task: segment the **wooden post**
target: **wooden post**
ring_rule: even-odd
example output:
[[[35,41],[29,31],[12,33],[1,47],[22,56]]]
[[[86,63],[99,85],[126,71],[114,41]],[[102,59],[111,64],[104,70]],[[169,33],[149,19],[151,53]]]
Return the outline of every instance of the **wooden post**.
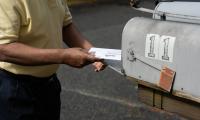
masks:
[[[138,84],[138,94],[139,100],[146,104],[150,105],[150,106],[165,110],[169,112],[175,113],[193,120],[200,120],[200,103],[199,103],[186,99],[171,95],[172,94],[167,93],[151,88],[145,86],[140,84]]]

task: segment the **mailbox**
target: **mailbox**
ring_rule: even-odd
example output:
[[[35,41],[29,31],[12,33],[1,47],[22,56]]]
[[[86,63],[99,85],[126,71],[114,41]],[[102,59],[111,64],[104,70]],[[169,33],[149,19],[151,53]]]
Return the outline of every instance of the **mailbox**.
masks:
[[[196,2],[162,2],[158,4],[153,13],[153,19],[148,18],[136,17],[130,20],[126,25],[123,31],[122,38],[122,61],[124,74],[130,77],[136,78],[136,79],[150,83],[160,88],[159,83],[161,78],[162,69],[166,67],[177,73],[173,78],[173,83],[170,89],[173,95],[189,99],[196,102],[200,103],[200,82],[199,78],[200,72],[200,36],[200,27],[199,23],[200,19],[200,3]]]
[[[176,2],[160,2],[156,7],[153,13],[153,19],[161,19],[161,18],[164,14],[165,20],[170,21],[184,22],[191,23],[200,24],[200,11],[199,13],[200,6],[200,2],[178,2],[174,1]]]
[[[131,4],[134,9],[146,12],[152,13],[154,17],[150,18],[136,17],[130,20],[125,26],[122,35],[122,73],[129,78],[133,78],[137,79],[139,84],[138,87],[139,99],[146,104],[168,111],[180,114],[192,119],[199,120],[200,116],[200,77],[200,11],[200,2],[161,2],[156,6],[154,10],[138,7],[138,0],[132,0]]]

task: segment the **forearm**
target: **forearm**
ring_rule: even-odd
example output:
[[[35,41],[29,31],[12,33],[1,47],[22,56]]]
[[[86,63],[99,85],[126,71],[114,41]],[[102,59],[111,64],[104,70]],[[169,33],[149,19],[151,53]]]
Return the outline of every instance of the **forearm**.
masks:
[[[70,47],[79,47],[85,49],[89,49],[93,46],[92,45],[85,37],[83,37],[76,27],[72,22],[71,24],[63,28],[63,41]]]
[[[78,47],[88,50],[92,47],[94,46],[83,36],[81,34],[73,23],[63,28],[63,41],[70,47]],[[95,61],[95,64],[93,64],[95,67],[95,71],[100,71],[104,69],[105,67],[105,65],[101,62],[103,61]]]
[[[63,55],[62,57],[63,50],[61,49],[41,49],[35,48],[19,43],[15,42],[17,43],[13,43],[4,45],[0,45],[0,61],[8,62],[17,64],[21,65],[32,66],[40,65],[57,64],[61,64]]]

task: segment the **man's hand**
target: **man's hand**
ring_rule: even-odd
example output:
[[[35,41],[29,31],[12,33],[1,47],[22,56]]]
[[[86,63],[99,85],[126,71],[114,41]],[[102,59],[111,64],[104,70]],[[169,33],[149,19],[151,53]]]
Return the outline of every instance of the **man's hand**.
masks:
[[[103,61],[99,61],[101,62],[97,62],[93,63],[94,68],[95,70],[93,71],[98,72],[99,72],[105,69],[107,66]],[[90,53],[90,54],[95,56],[95,53],[91,52]]]
[[[75,23],[71,23],[70,25],[64,27],[63,30],[63,40],[68,46],[72,48],[74,47],[78,47],[83,48],[88,50],[94,46],[87,40],[87,39],[83,37],[81,33],[79,32],[74,24]],[[106,65],[102,62],[96,62],[92,65],[95,67],[95,71],[98,72],[105,69]]]
[[[93,64],[94,68],[95,66],[95,72],[99,72],[105,69],[107,66],[105,63],[101,62],[96,62],[94,63]]]
[[[95,56],[88,53],[87,50],[80,48],[67,48],[69,49],[65,49],[65,51],[63,55],[63,62],[61,63],[66,64],[72,66],[72,67],[81,68],[89,64],[93,64],[92,63],[103,61],[100,59],[95,57]],[[97,69],[101,69],[100,67]]]

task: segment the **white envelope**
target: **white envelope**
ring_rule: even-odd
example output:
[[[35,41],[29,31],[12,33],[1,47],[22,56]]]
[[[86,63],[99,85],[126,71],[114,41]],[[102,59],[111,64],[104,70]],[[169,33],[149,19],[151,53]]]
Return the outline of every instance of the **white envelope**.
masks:
[[[122,70],[121,54],[121,50],[117,49],[113,49],[99,48],[92,48],[88,51],[91,53],[95,53],[94,54],[96,57],[104,59],[104,62],[112,69],[122,75],[123,75]]]
[[[99,48],[91,48],[89,51],[89,53],[94,53],[95,57],[100,58],[107,60],[116,60],[121,61],[121,50],[117,49],[113,49]]]

